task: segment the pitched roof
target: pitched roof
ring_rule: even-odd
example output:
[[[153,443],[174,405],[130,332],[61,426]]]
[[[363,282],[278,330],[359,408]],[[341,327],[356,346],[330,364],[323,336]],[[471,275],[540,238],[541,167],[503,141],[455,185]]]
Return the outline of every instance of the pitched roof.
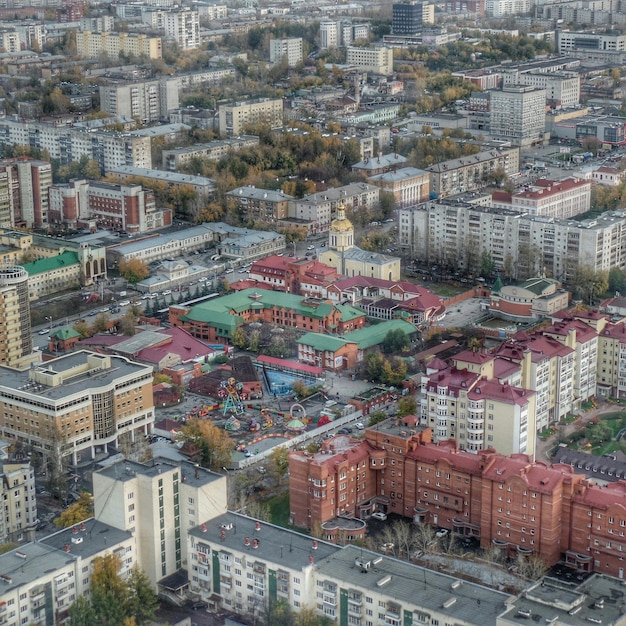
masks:
[[[65,326],[52,332],[50,335],[51,338],[55,338],[63,341],[77,337],[80,337],[80,333],[79,333],[70,326]]]
[[[305,334],[297,340],[298,344],[309,346],[318,351],[324,351],[335,352],[346,345],[350,341],[336,337],[320,333],[309,332]]]
[[[394,330],[402,330],[407,336],[417,332],[417,327],[412,323],[399,319],[389,320],[353,331],[344,335],[344,339],[357,343],[359,349],[366,349],[379,344],[384,340],[388,332]]]

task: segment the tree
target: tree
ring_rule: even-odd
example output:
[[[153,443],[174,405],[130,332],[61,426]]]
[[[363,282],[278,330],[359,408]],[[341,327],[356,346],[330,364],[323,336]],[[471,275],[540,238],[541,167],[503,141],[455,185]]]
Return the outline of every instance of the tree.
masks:
[[[79,500],[77,501],[62,512],[54,521],[55,525],[60,528],[65,528],[72,526],[89,518],[93,515],[93,497],[87,491],[81,492]]]
[[[286,447],[280,446],[273,447],[273,449],[269,457],[269,463],[273,472],[279,477],[279,482],[285,476],[286,476],[289,470],[289,451]]]
[[[153,591],[152,585],[147,575],[136,565],[134,565],[125,581],[129,592],[128,610],[129,616],[134,617],[137,626],[142,626],[153,621],[158,607],[158,603],[157,598]]]
[[[217,292],[218,292],[220,296],[225,295],[227,295],[231,290],[230,283],[224,278],[222,278],[218,281],[217,286]]]
[[[93,626],[96,622],[96,615],[87,597],[85,596],[79,596],[70,607],[69,611],[70,621],[70,626]]]
[[[93,568],[91,589],[92,607],[96,616],[95,624],[99,626],[117,626],[123,623],[125,617],[129,616],[127,609],[129,597],[129,589],[120,576],[121,558],[116,554],[108,554],[101,557],[96,557],[93,561]]]
[[[626,293],[626,273],[622,269],[618,267],[614,267],[609,271],[608,280],[608,290],[612,293],[619,293],[621,294]]]
[[[147,278],[151,274],[148,267],[142,260],[135,258],[128,260],[121,260],[119,264],[119,271],[121,276],[131,283],[134,284]]]
[[[389,418],[385,411],[380,411],[376,411],[370,414],[369,417],[368,427],[371,427]]]
[[[376,382],[380,381],[382,377],[385,360],[382,354],[376,350],[367,354],[365,361],[366,375],[369,380]]]
[[[398,417],[404,417],[408,415],[415,415],[417,408],[417,402],[413,396],[404,396],[398,399]]]
[[[390,330],[385,336],[381,345],[382,350],[384,354],[391,354],[403,351],[409,347],[410,343],[409,339],[405,332],[401,329],[396,329],[394,330]]]
[[[399,386],[406,377],[407,373],[407,365],[405,361],[397,357],[392,357],[392,359],[384,361],[382,374],[381,378],[384,383],[395,386]]]
[[[607,291],[609,285],[608,280],[608,274],[603,271],[596,272],[587,268],[579,267],[574,275],[573,284],[575,292],[580,299],[591,304],[601,295]]]
[[[195,419],[191,419],[184,425],[179,434],[179,438],[196,446],[200,451],[202,455],[202,465],[211,469],[218,469],[230,463],[231,455],[234,444],[225,430],[220,429],[208,420]]]

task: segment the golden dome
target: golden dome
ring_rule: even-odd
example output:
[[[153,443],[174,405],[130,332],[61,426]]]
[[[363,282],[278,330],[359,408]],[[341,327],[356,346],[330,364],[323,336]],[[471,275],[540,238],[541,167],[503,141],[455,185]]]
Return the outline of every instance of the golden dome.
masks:
[[[352,222],[346,218],[344,206],[342,202],[338,205],[337,211],[337,215],[336,219],[332,221],[330,226],[330,230],[336,232],[345,232],[354,229]]]

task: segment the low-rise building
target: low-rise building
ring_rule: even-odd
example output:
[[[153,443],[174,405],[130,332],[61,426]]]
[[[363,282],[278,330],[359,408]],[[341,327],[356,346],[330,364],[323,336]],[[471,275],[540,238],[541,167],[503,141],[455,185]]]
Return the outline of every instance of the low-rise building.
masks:
[[[255,100],[248,100],[219,106],[219,130],[221,135],[230,137],[243,135],[249,126],[265,125],[272,129],[279,129],[283,127],[283,99],[276,99],[262,98]]]
[[[374,74],[389,75],[393,72],[393,48],[381,46],[372,48],[364,47],[354,47],[348,46],[346,52],[346,64]]]
[[[548,317],[568,306],[570,294],[562,288],[558,281],[546,278],[536,278],[530,279],[521,284],[503,285],[502,281],[498,278],[491,291],[489,309],[491,313],[500,318],[516,321],[525,321]]]
[[[195,144],[192,146],[163,150],[162,163],[163,169],[174,172],[190,161],[195,158],[214,160],[219,160],[225,157],[232,152],[237,152],[242,149],[257,146],[260,142],[258,136],[245,135],[240,137],[235,137],[228,139],[217,140],[204,144]]]
[[[251,186],[239,187],[230,191],[226,194],[231,200],[238,210],[244,223],[258,222],[267,223],[273,223],[279,220],[286,218],[288,214],[288,206],[293,197],[284,193],[285,192],[258,188]]]

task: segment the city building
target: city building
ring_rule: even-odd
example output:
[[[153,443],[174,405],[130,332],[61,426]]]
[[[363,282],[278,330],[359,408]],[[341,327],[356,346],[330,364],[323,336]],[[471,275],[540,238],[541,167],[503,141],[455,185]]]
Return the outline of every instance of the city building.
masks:
[[[513,146],[526,147],[533,145],[541,145],[550,138],[546,132],[545,123],[546,101],[546,90],[531,86],[506,86],[499,90],[491,91],[490,104],[490,134],[493,139],[505,141],[510,141]]]
[[[0,495],[4,504],[4,511],[0,518],[0,539],[2,543],[15,542],[19,543],[34,539],[36,527],[39,522],[37,511],[35,483],[35,473],[33,467],[28,463],[0,463],[0,476],[1,480]]]
[[[199,14],[197,10],[193,10],[187,6],[179,10],[170,10],[165,13],[164,20],[164,30],[167,38],[174,41],[181,50],[188,50],[200,47],[199,24]]]
[[[348,46],[346,53],[346,64],[357,68],[364,71],[387,76],[393,73],[393,49],[388,47],[365,48]]]
[[[48,189],[52,183],[52,168],[49,162],[36,160],[26,157],[0,160],[0,227],[5,228],[19,227],[32,228],[45,228],[48,224]]]
[[[446,161],[430,166],[427,170],[430,174],[430,191],[438,198],[459,194],[480,189],[487,183],[491,175],[497,170],[501,170],[509,176],[518,173],[520,168],[520,148],[499,148],[491,150],[485,150],[469,156]]]
[[[221,135],[230,137],[243,135],[248,127],[261,126],[265,125],[272,129],[279,129],[283,127],[283,99],[276,99],[262,98],[255,100],[248,100],[219,106],[219,130]]]
[[[343,202],[339,202],[337,209],[337,216],[330,225],[328,245],[319,256],[321,262],[334,268],[341,274],[347,277],[362,276],[393,281],[400,281],[400,258],[359,249],[354,242],[354,226],[346,217]]]
[[[211,520],[225,513],[227,509],[227,477],[209,471],[189,462],[175,462],[160,457],[146,465],[126,459],[108,466],[93,473],[94,503],[94,514],[100,523],[104,523],[133,535],[136,542],[136,558],[155,587],[163,579],[182,570],[187,570],[189,561],[187,532],[206,520]]]
[[[380,154],[373,158],[367,158],[353,165],[352,166],[352,171],[364,174],[369,177],[388,172],[398,170],[406,163],[407,159],[403,156],[396,153]]]
[[[565,72],[523,71],[518,68],[501,71],[502,81],[503,86],[527,85],[546,90],[546,97],[548,106],[555,109],[575,107],[579,106],[580,96],[580,75],[573,71]]]
[[[585,52],[589,51],[594,52],[622,52],[626,51],[626,35],[615,32],[604,32],[574,31],[557,29],[556,36],[556,49],[559,54],[564,54],[577,51]]]
[[[108,444],[119,447],[121,437],[142,438],[149,434],[154,418],[152,394],[152,367],[135,363],[125,358],[80,351],[32,366],[28,371],[16,371],[4,366],[0,368],[0,431],[3,436],[44,453],[48,457],[70,457],[73,465],[86,458],[93,459],[97,451],[106,451]]]
[[[58,159],[62,165],[80,161],[83,156],[98,163],[102,173],[106,173],[113,167],[124,165],[147,168],[151,167],[151,154],[150,137],[111,131],[90,131],[70,126],[59,126],[36,122],[24,122],[5,119],[0,119],[0,142],[4,145],[19,145],[47,151],[52,159]]]
[[[270,39],[270,62],[273,64],[279,64],[285,61],[289,67],[294,67],[303,61],[303,51],[302,38],[282,38],[280,39]]]
[[[365,313],[348,305],[337,305],[318,298],[309,298],[293,294],[273,291],[257,288],[249,288],[190,307],[170,305],[169,316],[171,326],[180,326],[195,337],[215,343],[224,343],[232,337],[232,333],[243,324],[257,321],[305,330],[312,330],[322,332],[342,332],[363,326],[365,322]]]
[[[69,183],[59,184],[51,186],[49,191],[50,203],[50,224],[70,229],[84,227],[121,231],[131,234],[141,234],[171,225],[172,221],[172,210],[168,208],[157,208],[153,192],[138,185],[130,185],[83,180],[75,180]]]
[[[417,168],[407,167],[390,172],[375,175],[368,178],[369,182],[394,195],[394,198],[398,207],[418,204],[429,199],[430,195],[430,173]]]
[[[229,139],[217,140],[204,144],[195,144],[191,146],[164,150],[162,154],[162,168],[169,171],[175,172],[195,158],[214,160],[219,160],[231,153],[237,152],[243,149],[259,145],[259,140],[258,136],[244,135],[240,137],[234,137]]]
[[[152,37],[139,33],[116,32],[110,31],[104,32],[80,31],[76,31],[76,54],[81,58],[96,58],[102,55],[118,58],[121,53],[136,56],[144,56],[150,59],[162,59],[162,42],[160,37]]]
[[[609,397],[626,398],[626,326],[621,323],[617,324],[607,323],[605,327],[599,332],[598,339],[597,387],[598,397],[605,398]]]
[[[142,81],[127,81],[104,84],[99,86],[100,100],[100,109],[112,115],[122,116],[135,119],[143,124],[161,121],[166,118],[170,110],[178,108],[179,104],[179,93],[178,80],[174,78],[160,78],[156,80]]]
[[[260,222],[265,223],[273,223],[279,220],[286,218],[288,214],[288,206],[293,197],[284,193],[285,192],[258,188],[250,186],[236,188],[230,191],[226,194],[231,200],[232,204],[236,207],[244,223]]]
[[[28,273],[24,268],[17,266],[0,268],[0,365],[8,368],[25,369],[38,359],[39,354],[34,354],[33,350],[28,285]]]
[[[570,294],[562,288],[559,282],[553,279],[545,278],[533,278],[520,284],[504,285],[499,277],[491,290],[489,306],[489,311],[497,317],[508,320],[525,322],[549,317],[568,306]]]
[[[531,4],[530,0],[484,0],[484,13],[488,16],[496,18],[500,18],[512,15],[526,14],[530,12],[531,8]]]
[[[410,1],[399,3],[394,3],[392,10],[392,33],[395,35],[411,35],[420,33],[425,24],[430,25],[434,24],[434,4],[417,0],[410,0]]]
[[[110,15],[97,15],[99,16],[82,17],[79,21],[81,31],[90,31],[98,33],[113,31],[114,29],[114,17]]]

